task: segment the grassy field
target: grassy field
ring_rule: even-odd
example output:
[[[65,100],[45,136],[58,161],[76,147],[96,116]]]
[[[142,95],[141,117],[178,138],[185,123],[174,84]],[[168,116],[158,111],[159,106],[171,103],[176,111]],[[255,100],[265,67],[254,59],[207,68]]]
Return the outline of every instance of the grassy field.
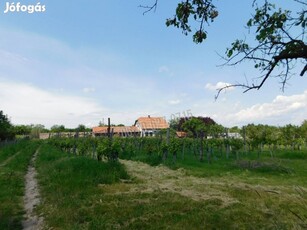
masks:
[[[43,203],[38,210],[44,214],[46,224],[54,229],[307,229],[307,215],[306,154],[282,152],[273,159],[268,155],[262,154],[260,161],[253,155],[242,157],[238,160],[213,160],[211,164],[196,161],[192,156],[178,157],[176,165],[172,164],[168,167],[159,165],[154,167],[141,162],[121,160],[121,163],[111,164],[100,162],[84,157],[73,157],[61,152],[53,147],[45,145],[41,147],[37,162],[40,183],[42,190]]]
[[[14,229],[14,230],[22,228],[21,223],[23,217],[24,211],[23,205],[24,185],[24,178],[31,158],[38,147],[38,143],[34,142],[21,141],[16,144],[11,144],[7,146],[0,149],[0,229]]]
[[[178,156],[175,164],[171,158],[165,165],[152,166],[141,161],[121,160],[117,163],[100,162],[85,156],[75,156],[67,154],[52,146],[42,142],[39,148],[36,164],[41,196],[41,204],[36,208],[36,212],[44,217],[45,229],[307,229],[307,153],[283,151],[276,153],[273,159],[269,152],[263,152],[258,160],[258,153],[241,154],[239,158],[232,156],[228,159],[213,157],[211,164],[200,162],[192,155]],[[22,198],[24,191],[24,176],[29,162],[39,143],[35,142],[22,142],[16,145],[11,145],[0,150],[0,229],[21,229],[21,222],[24,211],[22,205]]]
[[[43,212],[46,224],[54,229],[86,229],[91,226],[95,229],[100,229],[95,227],[97,219],[99,223],[104,219],[104,212],[100,211],[99,207],[102,203],[101,199],[104,197],[99,186],[101,184],[112,184],[120,182],[121,179],[125,180],[129,178],[127,173],[122,165],[118,163],[107,163],[101,162],[85,157],[75,157],[69,156],[52,146],[46,145],[42,145],[36,163],[38,174],[39,183],[41,187],[41,193],[43,205],[39,208],[39,212]],[[99,226],[105,226],[103,223]]]

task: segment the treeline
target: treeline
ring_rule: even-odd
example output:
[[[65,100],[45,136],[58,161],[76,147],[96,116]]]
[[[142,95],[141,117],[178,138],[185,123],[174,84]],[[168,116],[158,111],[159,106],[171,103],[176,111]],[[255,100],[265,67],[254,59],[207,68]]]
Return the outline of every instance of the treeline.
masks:
[[[275,126],[258,124],[258,125],[253,124],[249,124],[245,126],[241,127],[234,127],[228,128],[216,123],[215,121],[208,117],[187,117],[185,118],[175,119],[170,121],[170,126],[172,130],[177,131],[184,131],[187,137],[197,138],[201,137],[208,138],[236,138],[243,139],[251,147],[255,148],[256,146],[271,145],[276,147],[279,146],[291,146],[294,148],[292,149],[299,148],[307,143],[307,120],[303,121],[300,126],[290,124],[283,126]]]
[[[228,128],[216,123],[214,120],[209,117],[190,117],[182,117],[178,119],[174,119],[170,120],[170,124],[169,137],[176,137],[176,132],[180,131],[185,133],[185,137],[189,138],[204,139],[228,139],[234,138],[243,140],[244,146],[251,149],[262,148],[266,145],[273,149],[281,147],[290,147],[293,149],[299,149],[307,144],[307,120],[303,121],[300,126],[290,124],[283,126],[274,126],[258,124],[259,125],[251,124],[241,127],[234,127]],[[67,128],[63,125],[53,125],[50,129],[46,129],[43,125],[12,125],[6,115],[4,115],[3,111],[0,111],[0,141],[13,139],[16,137],[21,137],[38,138],[40,133],[54,133],[77,132],[90,132],[91,129],[82,124],[75,128]],[[160,133],[166,135],[167,131],[165,130]]]
[[[10,121],[7,115],[5,115],[0,109],[0,141],[12,140],[16,138],[39,138],[39,134],[42,133],[52,133],[73,132],[90,132],[92,128],[87,128],[85,125],[81,124],[78,127],[74,128],[67,128],[63,125],[54,125],[49,129],[45,128],[45,126],[40,124],[22,125],[13,125]]]

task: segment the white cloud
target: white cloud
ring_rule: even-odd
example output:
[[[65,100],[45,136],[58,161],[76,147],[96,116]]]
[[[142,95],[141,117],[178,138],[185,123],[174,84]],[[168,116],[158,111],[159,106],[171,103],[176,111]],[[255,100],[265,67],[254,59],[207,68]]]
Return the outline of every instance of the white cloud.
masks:
[[[81,90],[85,93],[89,93],[97,91],[94,89],[96,88],[91,87],[86,87]]]
[[[216,85],[209,83],[206,84],[205,89],[212,91],[214,91],[224,87],[227,87],[231,85],[230,83],[222,82],[217,82],[219,83],[214,84]],[[228,90],[234,90],[234,87],[230,87],[228,88],[226,89]]]
[[[261,123],[278,124],[282,125],[291,123],[296,124],[300,124],[303,120],[307,118],[307,90],[301,94],[286,96],[278,95],[272,102],[268,103],[256,104],[248,108],[242,109],[238,112],[226,115],[224,113],[224,118],[220,114],[221,120],[227,123],[237,124],[256,123]]]
[[[182,102],[178,99],[176,100],[171,100],[167,102],[171,105],[177,105],[181,103]]]
[[[96,122],[106,110],[94,101],[88,98],[76,96],[69,96],[45,91],[28,84],[7,82],[0,81],[0,98],[1,110],[10,117],[12,122],[15,124],[42,124],[49,127],[55,124],[63,124],[68,127],[77,127],[78,124],[92,124]]]

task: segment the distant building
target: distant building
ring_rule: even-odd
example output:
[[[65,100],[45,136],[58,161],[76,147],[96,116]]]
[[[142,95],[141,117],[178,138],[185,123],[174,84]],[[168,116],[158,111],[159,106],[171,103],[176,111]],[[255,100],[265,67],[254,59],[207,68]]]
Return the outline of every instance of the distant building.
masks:
[[[154,117],[148,116],[146,117],[141,117],[136,120],[134,125],[132,126],[116,126],[112,127],[111,125],[110,133],[113,133],[114,136],[126,137],[131,136],[139,136],[143,137],[148,136],[154,136],[161,130],[169,128],[169,125],[166,120],[162,117]],[[108,128],[107,126],[103,126],[101,127],[94,127],[92,128],[92,132],[94,136],[107,136],[108,134]]]
[[[58,132],[52,133],[54,132],[46,133],[40,133],[39,135],[39,139],[48,139],[54,137],[65,137],[63,138],[68,137],[87,137],[93,135],[91,134],[93,133],[85,131],[87,132]]]
[[[141,117],[136,120],[134,126],[140,131],[140,135],[141,137],[148,136],[154,136],[161,130],[169,128],[169,125],[166,120],[162,117],[151,117],[150,115],[146,117]]]
[[[228,138],[239,139],[243,139],[243,138],[240,133],[236,133],[238,132],[232,133],[230,132],[226,135],[228,135]]]
[[[178,138],[183,138],[187,137],[187,132],[180,131],[176,131],[176,134]]]
[[[112,127],[111,125],[110,130],[110,132],[115,136],[125,137],[132,136],[139,136],[140,134],[140,132],[137,127],[133,126],[118,126]],[[108,127],[106,126],[102,126],[104,127],[94,127],[92,128],[92,132],[94,136],[107,136],[108,134]]]

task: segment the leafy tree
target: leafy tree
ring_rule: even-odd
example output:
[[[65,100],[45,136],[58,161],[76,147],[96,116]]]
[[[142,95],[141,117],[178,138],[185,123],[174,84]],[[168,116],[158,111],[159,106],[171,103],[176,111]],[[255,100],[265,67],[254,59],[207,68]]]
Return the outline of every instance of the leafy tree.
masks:
[[[8,118],[7,115],[4,115],[3,111],[0,110],[0,141],[8,139],[13,139],[14,137],[14,132],[13,127]]]
[[[234,126],[230,128],[229,129],[228,131],[232,133],[240,133],[241,131],[239,127],[238,126]]]
[[[91,129],[86,127],[85,125],[82,124],[78,125],[78,126],[75,130],[75,131],[80,132],[86,132],[91,130]]]
[[[175,130],[179,130],[179,120],[181,119],[171,119],[169,122],[169,124],[170,128]]]
[[[307,5],[306,1],[300,0],[292,0],[302,9],[298,12],[292,12],[289,10],[280,8],[273,4],[268,0],[263,1],[257,0],[252,0],[252,6],[254,13],[246,24],[248,31],[255,37],[248,41],[245,39],[238,39],[231,44],[231,47],[226,50],[224,57],[225,61],[225,65],[236,65],[246,61],[252,63],[253,67],[259,70],[260,74],[259,78],[261,83],[242,83],[225,86],[218,91],[217,98],[221,91],[227,88],[236,86],[243,87],[245,92],[254,89],[260,89],[269,77],[280,77],[283,88],[291,76],[295,74],[294,67],[296,66],[301,67],[300,76],[303,76],[307,70],[307,45],[305,41],[305,30],[307,25],[306,10]],[[219,14],[216,4],[217,0],[179,0],[173,17],[166,20],[166,25],[175,27],[180,29],[184,35],[188,35],[189,33],[193,33],[193,41],[196,43],[201,43],[206,40],[207,36],[206,26],[212,24]],[[151,6],[140,6],[146,9],[145,13],[156,9],[158,4],[159,0],[155,0]],[[193,31],[190,26],[198,23],[197,29]]]
[[[39,138],[40,134],[41,133],[46,131],[45,127],[43,126],[45,125],[38,124],[36,125],[31,125],[30,137],[33,138]]]
[[[300,137],[300,132],[299,127],[291,124],[289,124],[283,127],[282,126],[281,132],[282,130],[282,135],[283,141],[286,146],[292,146],[292,149],[294,149],[296,145],[297,144],[301,144],[296,142]]]
[[[216,122],[212,119],[209,117],[202,117],[198,116],[200,117],[193,117],[186,119],[188,118],[181,118],[179,121],[179,129],[188,132],[188,135],[195,137],[197,137],[201,134],[203,134],[205,138],[206,137],[213,132],[214,132],[213,126],[216,125]]]
[[[53,125],[50,130],[51,130],[51,132],[57,133],[64,132],[66,130],[64,125]]]
[[[29,135],[31,132],[32,127],[28,125],[15,125],[14,127],[14,131],[16,135]]]
[[[245,129],[246,133],[246,137],[249,143],[253,148],[257,148],[260,146],[261,146],[266,143],[266,128],[264,125],[260,125],[248,124]]]
[[[307,143],[307,120],[304,120],[301,125],[300,127],[300,131],[301,135],[305,140]]]

